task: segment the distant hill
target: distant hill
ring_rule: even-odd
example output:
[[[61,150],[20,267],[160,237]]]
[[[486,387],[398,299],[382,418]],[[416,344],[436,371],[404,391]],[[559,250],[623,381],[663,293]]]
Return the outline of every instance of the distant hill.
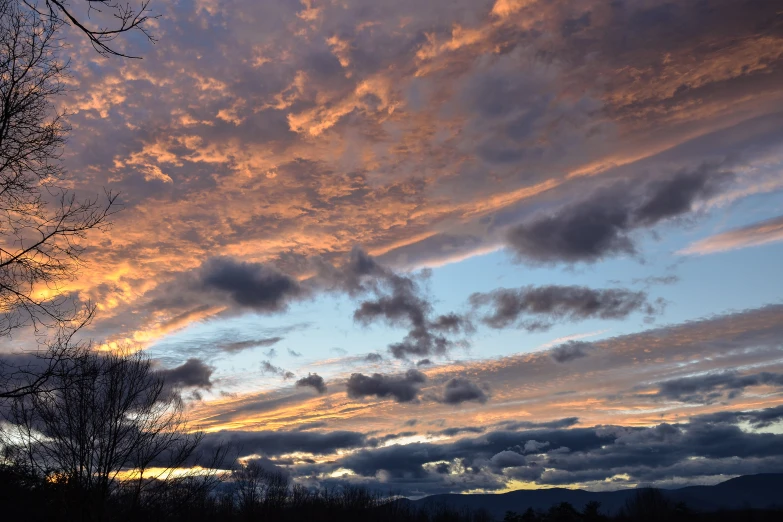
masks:
[[[521,513],[531,507],[535,510],[546,510],[557,503],[568,502],[581,511],[589,501],[601,502],[601,511],[606,514],[614,515],[624,506],[626,501],[634,496],[639,489],[625,489],[607,492],[595,492],[558,488],[533,490],[521,490],[500,494],[447,494],[430,496],[411,502],[417,508],[433,508],[441,506],[457,509],[467,508],[472,510],[485,509],[497,519],[502,519],[506,511],[513,511]],[[684,502],[692,509],[699,511],[716,511],[722,509],[757,508],[783,507],[783,473],[779,474],[762,474],[743,476],[728,480],[713,486],[692,486],[676,489],[661,490],[665,496],[675,502]]]

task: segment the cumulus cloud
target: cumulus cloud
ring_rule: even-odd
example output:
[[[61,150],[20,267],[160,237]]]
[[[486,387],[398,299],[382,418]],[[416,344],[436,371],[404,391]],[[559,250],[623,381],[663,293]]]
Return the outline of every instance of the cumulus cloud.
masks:
[[[657,307],[649,301],[646,293],[620,289],[592,289],[586,287],[549,285],[538,287],[529,286],[518,289],[507,289],[503,288],[487,293],[475,293],[470,296],[470,304],[477,309],[489,306],[491,311],[481,319],[484,323],[493,328],[503,328],[513,325],[518,325],[529,330],[547,329],[553,320],[562,319],[574,321],[594,318],[607,319],[622,319],[635,312],[640,312],[650,315],[657,313]]]
[[[303,377],[296,381],[296,387],[310,387],[316,390],[320,394],[325,393],[327,389],[323,378],[317,374],[311,373],[304,377]]]
[[[592,343],[580,341],[569,341],[550,350],[550,355],[553,360],[559,363],[563,363],[588,356],[593,347]]]
[[[396,402],[411,402],[416,400],[422,384],[427,381],[426,375],[416,370],[411,369],[402,375],[383,375],[376,373],[369,376],[359,373],[352,374],[346,384],[349,397],[360,398],[371,396],[382,398],[392,397]]]
[[[653,226],[662,221],[680,216],[690,212],[694,204],[716,194],[733,176],[728,173],[706,165],[696,170],[679,172],[667,179],[657,179],[635,188],[622,181],[610,188],[599,190],[583,201],[563,207],[554,213],[537,218],[512,228],[507,235],[508,244],[520,260],[533,263],[576,262],[595,262],[606,257],[619,254],[635,254],[637,250],[631,232],[635,229]]]
[[[488,400],[487,395],[484,390],[475,383],[468,379],[456,377],[451,379],[445,384],[443,392],[442,402],[454,405],[469,401],[474,401],[484,403]]]
[[[721,415],[692,417],[688,423],[678,424],[662,423],[651,427],[605,426],[590,428],[569,428],[535,429],[527,431],[493,431],[448,442],[425,442],[364,449],[341,458],[329,468],[347,468],[364,477],[375,477],[380,473],[401,483],[415,476],[418,484],[431,481],[433,489],[442,486],[438,464],[446,462],[451,471],[458,469],[460,475],[487,474],[502,483],[514,478],[533,481],[541,485],[558,485],[578,483],[599,483],[617,475],[628,475],[618,485],[663,481],[674,475],[685,481],[721,473],[736,474],[754,473],[754,469],[773,471],[783,462],[783,435],[742,431],[736,424],[752,417],[781,419],[780,407],[750,412],[728,412]]]
[[[302,295],[302,289],[296,280],[269,266],[259,263],[240,262],[230,258],[221,257],[209,260],[201,268],[201,281],[205,289],[219,293],[224,295],[238,306],[264,312],[273,312],[285,309],[290,299]]]
[[[162,369],[157,371],[158,375],[163,378],[167,386],[174,388],[186,387],[207,389],[211,389],[212,385],[211,377],[215,369],[209,366],[199,359],[195,358],[191,358],[181,365],[170,369]]]
[[[548,441],[541,442],[534,440],[529,440],[524,444],[523,449],[524,453],[538,453],[542,450],[546,448],[550,445]]]
[[[373,297],[362,301],[354,312],[353,319],[364,326],[380,319],[390,325],[407,327],[409,331],[403,340],[390,345],[389,350],[395,358],[406,358],[410,356],[423,357],[431,355],[442,355],[454,344],[448,335],[472,331],[472,326],[467,318],[451,313],[432,318],[433,306],[424,294],[417,279],[412,276],[398,274],[379,264],[372,258],[358,250],[354,250],[349,265],[355,265],[362,268],[349,272],[358,278],[343,278],[351,282],[348,289],[362,289],[372,292]],[[370,275],[370,279],[357,276]],[[429,274],[423,272],[423,277]]]

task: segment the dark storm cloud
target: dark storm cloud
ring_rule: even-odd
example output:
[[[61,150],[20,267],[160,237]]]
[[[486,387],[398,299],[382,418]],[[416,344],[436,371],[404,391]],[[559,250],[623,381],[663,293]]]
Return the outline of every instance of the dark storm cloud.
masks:
[[[296,381],[296,387],[310,387],[316,390],[320,394],[326,392],[326,386],[323,378],[317,374],[312,373]]]
[[[383,360],[383,358],[380,354],[376,353],[370,353],[365,356],[365,361],[370,362],[379,362]]]
[[[588,356],[593,346],[591,343],[580,341],[570,341],[552,349],[550,352],[550,357],[558,363],[563,363]]]
[[[212,386],[211,378],[214,368],[207,365],[199,359],[195,358],[191,358],[181,365],[175,368],[159,370],[157,372],[164,380],[166,385],[174,388],[187,387],[210,389]]]
[[[218,348],[222,351],[229,353],[236,353],[248,349],[258,347],[267,347],[278,343],[284,338],[277,336],[275,337],[265,338],[252,340],[233,342],[219,345]]]
[[[521,431],[496,431],[443,443],[424,442],[363,449],[340,459],[329,468],[346,468],[363,477],[375,477],[381,472],[388,478],[408,481],[409,487],[432,481],[433,490],[444,486],[438,477],[447,468],[465,476],[481,473],[492,475],[502,482],[512,478],[530,480],[542,485],[558,485],[579,482],[603,481],[626,473],[629,478],[621,480],[623,484],[665,480],[673,476],[686,480],[696,477],[729,474],[753,473],[754,465],[760,470],[772,471],[783,462],[783,434],[743,432],[736,424],[752,419],[781,420],[781,411],[781,407],[753,412],[738,412],[699,416],[684,424],[661,424],[650,427],[603,426],[591,428],[558,428]],[[451,435],[474,430],[454,428],[442,434]]]
[[[500,289],[487,293],[475,293],[470,296],[470,303],[474,308],[491,307],[490,313],[482,318],[483,322],[493,328],[502,328],[516,324],[530,330],[545,329],[555,319],[580,320],[595,318],[606,319],[622,319],[634,312],[642,312],[649,315],[656,313],[656,308],[648,301],[646,292],[636,292],[624,289],[593,289],[585,287],[549,285],[540,287],[529,286],[518,289]],[[525,321],[528,316],[534,319]]]
[[[360,398],[371,396],[382,398],[391,397],[398,402],[410,402],[416,400],[421,386],[427,380],[426,375],[416,370],[411,369],[402,375],[382,375],[377,373],[367,376],[360,373],[353,373],[346,384],[349,397]]]
[[[474,401],[484,403],[488,400],[487,394],[476,383],[464,378],[455,377],[451,379],[445,384],[443,392],[442,402],[453,405],[460,404],[469,401]]]
[[[374,449],[366,449],[340,459],[337,464],[365,476],[374,476],[380,471],[384,471],[393,476],[402,476],[423,477],[428,475],[424,465],[432,462],[461,460],[468,467],[481,467],[495,454],[508,450],[524,451],[524,444],[530,440],[548,442],[552,449],[567,447],[587,450],[597,448],[611,440],[610,437],[597,435],[595,429],[572,429],[570,430],[537,430],[526,432],[499,431],[487,433],[475,438],[467,437],[451,442],[438,444],[429,442],[390,446]]]
[[[625,182],[619,182],[611,187],[599,190],[583,201],[566,206],[551,214],[511,228],[507,236],[508,244],[520,260],[533,263],[576,262],[595,262],[611,255],[636,253],[635,243],[630,234],[634,229],[652,226],[662,221],[684,215],[690,212],[694,204],[715,194],[731,180],[733,176],[716,168],[703,166],[693,171],[683,171],[663,180],[652,181],[637,187]]]
[[[668,380],[659,383],[658,397],[682,402],[709,403],[724,399],[732,399],[741,394],[745,388],[762,385],[779,387],[783,386],[783,374],[765,372],[748,375],[742,375],[736,372],[723,372]]]
[[[741,422],[745,422],[756,428],[765,428],[777,423],[783,421],[783,405],[773,407],[760,410],[738,412],[736,411],[726,411],[700,415],[692,418],[690,422],[719,423],[737,424]]]
[[[294,279],[269,266],[259,263],[240,262],[229,258],[213,258],[205,263],[201,269],[201,281],[206,289],[216,291],[223,294],[240,307],[267,312],[279,311],[285,309],[290,299],[301,295],[302,291],[298,282]]]

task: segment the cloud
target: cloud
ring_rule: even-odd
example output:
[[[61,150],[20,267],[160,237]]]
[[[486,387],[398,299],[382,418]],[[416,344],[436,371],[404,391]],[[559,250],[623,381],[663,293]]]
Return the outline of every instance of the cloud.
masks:
[[[546,422],[520,421],[506,421],[500,424],[507,430],[530,429],[556,429],[569,428],[579,423],[579,419],[576,417],[569,417]]]
[[[541,442],[533,440],[528,440],[524,445],[523,449],[525,453],[539,453],[543,449],[547,448],[550,445],[548,441]]]
[[[301,295],[303,291],[296,280],[266,265],[259,263],[240,262],[230,258],[221,257],[208,260],[201,268],[201,281],[205,289],[223,294],[240,307],[265,312],[273,312],[285,309],[290,299]]]
[[[570,341],[550,350],[550,355],[552,359],[559,363],[569,362],[576,359],[588,356],[593,347],[592,343],[580,341]]]
[[[410,356],[423,357],[431,355],[443,355],[454,343],[447,335],[472,331],[472,326],[467,318],[451,313],[432,318],[433,306],[424,295],[416,278],[394,273],[389,269],[378,264],[369,256],[362,254],[358,265],[363,267],[362,272],[373,276],[371,283],[356,281],[348,288],[366,288],[374,294],[373,298],[362,301],[353,314],[354,320],[366,326],[377,320],[381,320],[393,326],[403,326],[408,328],[409,332],[401,342],[393,343],[388,347],[394,357],[403,359]],[[427,277],[429,272],[425,271],[419,277]],[[359,251],[354,250],[351,257],[356,256]]]
[[[695,203],[715,194],[732,179],[733,175],[705,165],[695,170],[679,172],[669,178],[650,181],[637,188],[622,181],[608,188],[598,190],[582,201],[566,206],[551,214],[537,218],[512,228],[507,235],[508,244],[520,260],[531,263],[580,262],[592,263],[612,255],[625,254],[635,254],[637,250],[630,233],[635,229],[653,226],[662,221],[687,214]]]
[[[294,357],[301,357],[302,355],[302,353],[296,351],[290,348],[288,348],[287,351],[288,355]]]
[[[783,434],[744,432],[736,424],[754,416],[781,419],[780,408],[749,412],[734,412],[718,416],[693,416],[688,423],[673,424],[661,423],[647,427],[609,425],[590,428],[572,428],[536,429],[523,432],[511,431],[493,431],[448,442],[421,442],[374,448],[366,448],[340,458],[333,466],[351,470],[359,476],[370,477],[383,476],[414,488],[412,478],[416,485],[429,484],[428,491],[435,491],[444,486],[439,477],[442,473],[438,466],[444,462],[459,475],[486,474],[505,484],[511,479],[525,479],[544,486],[580,483],[596,487],[609,478],[624,475],[614,486],[629,485],[640,482],[663,482],[673,475],[686,483],[690,480],[725,473],[731,475],[753,473],[754,466],[771,471],[783,461]],[[458,486],[457,491],[471,489],[471,485]],[[458,434],[456,429],[448,433]]]
[[[165,369],[157,370],[157,374],[164,379],[166,385],[175,388],[186,387],[207,389],[211,389],[213,384],[211,379],[214,369],[199,359],[195,358],[191,358],[181,365],[170,369]]]
[[[484,403],[488,400],[487,394],[477,385],[468,379],[455,377],[449,380],[444,386],[442,402],[448,404],[455,405],[470,401],[474,401]]]
[[[783,374],[764,372],[747,375],[742,375],[733,371],[727,371],[716,373],[710,373],[703,375],[667,380],[659,383],[659,390],[656,395],[662,398],[684,402],[709,403],[726,398],[733,399],[743,392],[745,388],[755,386],[768,386],[783,387]]]
[[[699,415],[691,418],[691,422],[734,424],[745,422],[756,428],[765,428],[783,421],[783,405],[758,410],[744,411],[723,411]]]
[[[267,347],[279,343],[284,338],[277,336],[274,337],[234,342],[219,345],[219,350],[229,353],[237,353],[244,350],[257,347]]]
[[[743,227],[738,228],[709,237],[693,243],[677,253],[688,255],[703,255],[732,250],[762,245],[783,240],[783,215]]]
[[[316,455],[330,454],[339,449],[349,449],[361,447],[366,443],[367,439],[364,434],[348,431],[317,432],[305,431],[252,431],[232,430],[207,433],[204,438],[202,447],[204,454],[209,454],[211,450],[229,445],[236,449],[241,455],[260,455],[271,457],[297,452],[304,452]]]
[[[271,374],[279,376],[286,380],[290,379],[295,377],[295,374],[280,367],[273,365],[269,360],[265,360],[261,362],[261,374]]]
[[[312,422],[306,423],[301,424],[296,427],[296,431],[305,431],[313,429],[321,428],[326,427],[328,423],[321,421]]]
[[[320,394],[325,393],[327,389],[323,378],[317,374],[310,373],[307,377],[303,377],[296,381],[296,387],[311,387],[316,390]]]
[[[426,375],[416,370],[410,369],[403,375],[383,375],[376,373],[369,376],[359,373],[352,374],[346,384],[349,397],[360,398],[374,396],[380,398],[393,397],[398,403],[416,401],[420,386],[427,380]]]
[[[516,324],[530,330],[546,329],[554,320],[563,319],[574,321],[593,318],[608,319],[622,319],[635,312],[642,312],[648,315],[657,313],[655,306],[649,302],[645,292],[636,292],[624,289],[591,289],[586,287],[549,285],[538,287],[529,286],[514,290],[501,288],[489,293],[475,293],[470,296],[470,304],[477,309],[487,306],[491,307],[490,313],[482,318],[483,322],[493,328],[504,328]],[[526,316],[534,319],[523,321]]]
[[[330,261],[351,251],[357,241],[393,266],[420,266],[421,261],[464,258],[500,246],[504,229],[523,223],[521,255],[556,260],[602,257],[602,246],[621,253],[635,247],[635,237],[611,211],[593,220],[590,231],[608,223],[609,233],[597,248],[563,247],[531,226],[549,215],[561,218],[553,230],[568,231],[577,225],[561,223],[581,197],[615,181],[630,180],[631,189],[609,202],[613,209],[641,186],[665,178],[647,191],[660,197],[634,197],[632,228],[680,211],[684,201],[663,196],[676,190],[697,203],[706,197],[697,177],[664,186],[674,170],[734,158],[737,173],[750,169],[764,147],[779,147],[780,57],[777,36],[757,28],[776,16],[773,4],[742,10],[736,2],[713,2],[708,14],[687,3],[596,4],[571,8],[497,1],[493,16],[483,3],[376,6],[348,9],[334,3],[308,9],[294,2],[254,4],[240,0],[238,10],[212,3],[204,9],[190,3],[174,4],[160,23],[161,41],[134,64],[74,59],[73,89],[65,101],[74,126],[65,160],[81,191],[109,185],[121,191],[128,206],[116,220],[117,230],[133,230],[120,241],[91,240],[92,269],[75,283],[107,310],[95,320],[103,337],[160,338],[155,321],[187,311],[144,305],[156,290],[216,252],[266,264],[294,278],[314,273],[313,258]],[[180,326],[232,309],[274,311],[288,301],[244,299],[241,291],[220,288],[198,298],[216,307],[180,317]],[[369,283],[345,276],[334,284],[360,293]],[[376,269],[357,253],[352,274],[372,274]],[[683,29],[672,35],[670,20]]]
[[[463,433],[472,433],[474,434],[486,432],[486,428],[482,427],[469,427],[456,427],[446,428],[442,430],[435,432],[435,434],[447,436],[451,437]]]

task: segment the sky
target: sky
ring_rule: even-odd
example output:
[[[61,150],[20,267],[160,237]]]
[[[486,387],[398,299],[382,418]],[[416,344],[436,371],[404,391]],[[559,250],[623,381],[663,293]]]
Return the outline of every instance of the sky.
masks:
[[[143,348],[182,389],[192,424],[205,430],[207,448],[227,441],[305,484],[354,483],[410,495],[564,486],[597,490],[644,485],[712,484],[736,475],[783,470],[783,12],[771,1],[545,0],[318,1],[314,0],[158,0],[152,4],[154,45],[135,35],[117,44],[143,60],[102,57],[86,45],[72,45],[70,92],[58,101],[73,128],[62,158],[79,193],[117,190],[123,205],[109,233],[90,235],[85,268],[64,290],[98,305],[96,318],[85,333],[100,346]]]

